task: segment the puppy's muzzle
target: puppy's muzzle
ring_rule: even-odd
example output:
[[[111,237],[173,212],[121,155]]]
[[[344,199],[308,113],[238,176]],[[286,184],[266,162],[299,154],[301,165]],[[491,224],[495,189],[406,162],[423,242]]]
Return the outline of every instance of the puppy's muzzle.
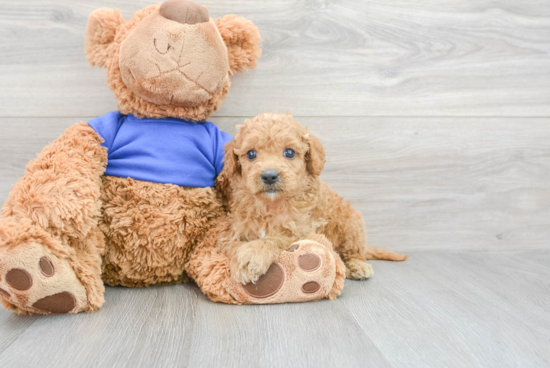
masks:
[[[271,169],[266,169],[268,170],[263,171],[261,175],[261,179],[264,184],[270,185],[274,184],[278,182],[280,177],[279,173],[275,170]]]

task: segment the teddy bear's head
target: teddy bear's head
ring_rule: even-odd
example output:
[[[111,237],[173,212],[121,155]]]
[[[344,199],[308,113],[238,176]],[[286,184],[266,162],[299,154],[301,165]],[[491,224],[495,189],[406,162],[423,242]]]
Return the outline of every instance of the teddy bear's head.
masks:
[[[102,8],[95,11],[90,15],[86,32],[86,57],[92,65],[107,68],[108,83],[117,98],[119,110],[124,114],[133,114],[139,117],[159,118],[164,117],[175,117],[200,121],[206,119],[220,107],[227,94],[230,84],[229,75],[255,67],[261,52],[259,46],[261,39],[256,26],[250,21],[231,15],[212,20],[204,6],[185,0],[168,0],[163,3],[140,10],[128,21],[124,20],[119,10]]]

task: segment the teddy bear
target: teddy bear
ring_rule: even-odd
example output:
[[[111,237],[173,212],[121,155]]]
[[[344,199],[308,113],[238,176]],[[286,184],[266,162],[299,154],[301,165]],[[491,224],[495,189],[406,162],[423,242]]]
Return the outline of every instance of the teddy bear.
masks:
[[[27,165],[25,174],[13,187],[1,211],[0,228],[0,297],[5,308],[21,314],[39,314],[95,312],[104,304],[105,284],[132,287],[178,284],[188,278],[185,265],[193,249],[226,211],[223,198],[215,188],[215,180],[223,166],[224,146],[232,137],[206,120],[220,107],[229,91],[231,75],[255,67],[260,56],[260,36],[256,25],[232,14],[213,20],[204,6],[185,0],[168,0],[163,3],[143,8],[126,21],[117,9],[98,9],[90,15],[86,31],[86,56],[91,65],[107,68],[107,83],[117,99],[118,110],[70,127]]]

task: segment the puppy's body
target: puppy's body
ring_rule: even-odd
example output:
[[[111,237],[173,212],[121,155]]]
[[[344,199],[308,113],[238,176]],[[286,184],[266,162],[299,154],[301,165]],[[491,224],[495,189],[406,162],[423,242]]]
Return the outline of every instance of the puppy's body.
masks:
[[[310,135],[305,128],[295,122],[290,114],[262,114],[254,118],[247,120],[235,137],[226,147],[224,168],[218,179],[219,186],[228,194],[230,211],[228,222],[219,238],[218,246],[230,259],[232,278],[241,283],[255,282],[278,259],[280,254],[294,242],[313,234],[323,234],[332,242],[334,249],[342,258],[346,266],[346,277],[354,279],[368,278],[372,273],[372,268],[364,261],[371,259],[403,260],[407,257],[381,249],[365,247],[366,233],[361,213],[353,209],[350,203],[344,200],[319,179],[325,160],[324,150],[318,139]]]

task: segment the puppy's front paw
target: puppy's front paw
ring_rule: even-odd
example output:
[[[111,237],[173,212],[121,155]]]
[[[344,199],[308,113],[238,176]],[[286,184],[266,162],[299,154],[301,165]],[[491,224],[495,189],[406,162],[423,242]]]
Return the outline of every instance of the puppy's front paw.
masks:
[[[362,260],[358,259],[352,259],[345,262],[346,268],[346,278],[351,279],[359,280],[363,280],[369,278],[374,272],[371,265]]]
[[[232,270],[232,276],[234,280],[243,284],[252,283],[256,282],[262,275],[266,273],[269,268],[274,261],[274,260],[259,249],[251,242],[240,247],[240,248],[237,252],[237,261],[235,266]]]

